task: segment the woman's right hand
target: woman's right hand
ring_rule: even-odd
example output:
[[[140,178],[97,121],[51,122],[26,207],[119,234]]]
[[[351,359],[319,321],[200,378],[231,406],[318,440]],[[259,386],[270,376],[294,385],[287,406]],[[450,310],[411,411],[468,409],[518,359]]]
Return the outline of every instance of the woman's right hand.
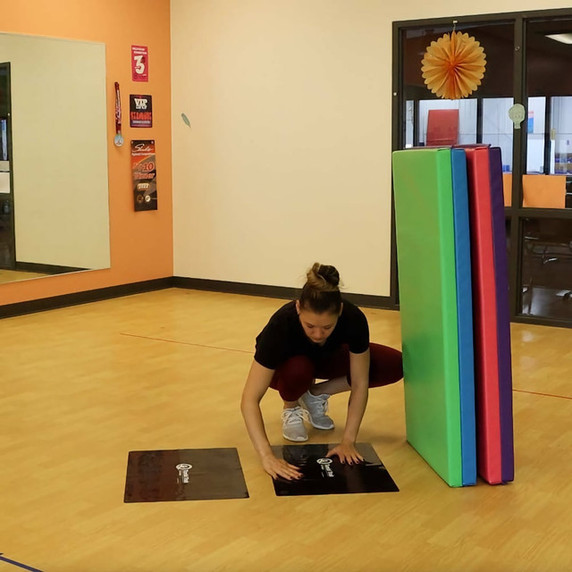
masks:
[[[266,434],[260,406],[260,402],[270,385],[273,376],[274,370],[265,367],[253,360],[243,393],[241,403],[241,408],[248,432],[256,451],[259,453],[264,470],[274,479],[281,477],[288,480],[295,480],[301,478],[302,474],[298,468],[274,456]]]
[[[262,456],[262,464],[265,471],[274,479],[281,477],[287,480],[296,480],[301,478],[302,474],[299,469],[299,468],[294,465],[287,463],[284,459],[279,459],[272,454]]]

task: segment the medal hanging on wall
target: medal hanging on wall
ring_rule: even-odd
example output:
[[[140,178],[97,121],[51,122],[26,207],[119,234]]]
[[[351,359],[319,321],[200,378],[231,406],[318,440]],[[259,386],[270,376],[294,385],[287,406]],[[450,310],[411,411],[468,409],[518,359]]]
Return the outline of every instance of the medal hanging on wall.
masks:
[[[114,144],[119,147],[123,145],[124,141],[121,131],[122,114],[121,107],[121,103],[119,83],[115,81],[115,129],[116,133],[114,139]]]

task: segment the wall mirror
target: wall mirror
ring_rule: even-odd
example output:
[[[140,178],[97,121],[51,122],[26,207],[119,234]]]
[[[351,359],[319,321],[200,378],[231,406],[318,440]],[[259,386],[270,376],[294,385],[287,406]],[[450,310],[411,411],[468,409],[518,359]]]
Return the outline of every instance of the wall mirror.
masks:
[[[110,262],[107,146],[105,45],[99,43],[0,33],[0,283],[66,272],[109,268]]]

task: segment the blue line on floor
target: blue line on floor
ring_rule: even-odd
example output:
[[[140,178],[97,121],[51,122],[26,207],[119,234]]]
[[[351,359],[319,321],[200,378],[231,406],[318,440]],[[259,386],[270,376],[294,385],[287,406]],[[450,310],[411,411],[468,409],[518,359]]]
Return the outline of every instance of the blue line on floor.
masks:
[[[33,572],[42,572],[41,570],[34,568],[7,558],[2,555],[4,553],[0,553],[0,561],[3,561],[14,565],[30,571]]]

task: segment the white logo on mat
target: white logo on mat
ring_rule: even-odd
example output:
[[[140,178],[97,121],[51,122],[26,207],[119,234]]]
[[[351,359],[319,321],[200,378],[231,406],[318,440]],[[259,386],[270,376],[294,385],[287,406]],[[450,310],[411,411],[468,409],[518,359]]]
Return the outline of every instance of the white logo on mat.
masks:
[[[175,466],[179,473],[179,478],[181,482],[185,484],[189,483],[189,472],[191,468],[192,470],[192,465],[187,463],[182,463]]]
[[[319,458],[316,462],[320,465],[323,475],[323,476],[328,477],[330,478],[335,476],[330,466],[332,464],[333,460],[330,458]]]

